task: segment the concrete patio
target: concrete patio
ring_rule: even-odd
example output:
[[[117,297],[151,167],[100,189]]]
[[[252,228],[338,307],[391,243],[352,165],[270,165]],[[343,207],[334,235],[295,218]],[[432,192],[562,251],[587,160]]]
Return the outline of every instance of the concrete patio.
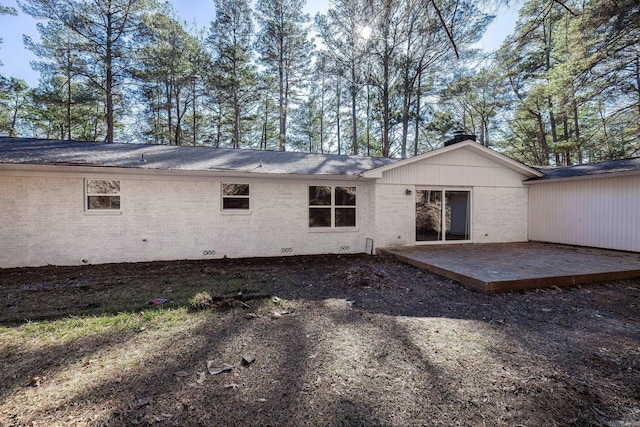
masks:
[[[392,247],[377,250],[382,254],[394,256],[402,261],[452,279],[484,292],[491,293],[556,286],[567,286],[595,282],[619,280],[640,277],[640,253],[615,251],[602,249],[532,242],[524,243],[427,245],[408,247]]]

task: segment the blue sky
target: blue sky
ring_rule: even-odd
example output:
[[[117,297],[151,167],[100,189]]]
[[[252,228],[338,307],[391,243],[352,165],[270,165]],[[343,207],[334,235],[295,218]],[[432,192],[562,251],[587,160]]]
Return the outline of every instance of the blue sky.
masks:
[[[2,0],[3,5],[15,7],[18,11],[18,16],[0,16],[0,36],[3,40],[0,50],[0,61],[3,65],[0,69],[0,73],[5,76],[11,76],[23,79],[31,86],[36,86],[38,82],[38,74],[30,68],[29,62],[37,59],[32,53],[24,48],[22,39],[25,34],[37,39],[36,21],[20,11],[15,0]],[[487,30],[484,38],[476,46],[489,51],[498,47],[505,37],[512,32],[517,18],[517,6],[519,2],[514,2],[511,8],[503,8],[496,11],[496,18]],[[214,17],[213,0],[173,0],[173,5],[180,16],[189,23],[193,22],[202,27],[207,26]],[[309,0],[306,9],[311,14],[326,10],[329,4],[329,0]]]

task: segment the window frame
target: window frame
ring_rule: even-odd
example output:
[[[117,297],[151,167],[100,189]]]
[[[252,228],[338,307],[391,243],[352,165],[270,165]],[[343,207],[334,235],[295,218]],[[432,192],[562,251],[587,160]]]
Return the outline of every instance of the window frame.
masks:
[[[469,243],[473,243],[473,213],[474,193],[473,188],[467,187],[428,186],[427,186],[415,186],[416,198],[419,191],[431,191],[439,193],[440,201],[440,219],[439,223],[440,230],[440,234],[437,239],[429,240],[419,240],[417,231],[418,221],[416,207],[414,202],[414,242],[418,245],[427,245]],[[451,220],[447,215],[447,193],[467,193],[466,202],[465,227],[468,239],[447,238],[447,234],[451,233],[447,227],[447,222]]]
[[[226,182],[222,181],[220,186],[221,191],[220,208],[222,213],[251,213],[251,183]],[[235,195],[233,194],[225,195],[225,186],[232,185],[247,186],[247,195]],[[232,208],[231,207],[225,208],[225,199],[230,200],[247,200],[247,208],[238,207]]]
[[[118,215],[122,213],[122,179],[104,178],[91,178],[85,178],[83,181],[84,189],[83,187],[84,199],[84,212],[88,214],[109,214]],[[111,193],[90,192],[89,188],[89,184],[96,181],[106,181],[117,182],[118,188],[117,192]],[[118,197],[118,208],[91,208],[90,197]]]
[[[337,185],[315,184],[309,184],[307,187],[307,225],[309,230],[314,231],[330,230],[333,231],[345,230],[350,231],[357,230],[358,223],[357,215],[358,209],[357,185]],[[326,187],[330,188],[330,198],[329,203],[323,204],[312,204],[311,195],[311,189],[315,187]],[[311,224],[312,216],[311,214],[312,210],[330,210],[330,218],[329,225],[321,225],[315,226]],[[353,204],[339,204],[336,195],[336,190],[341,188],[353,189]],[[337,212],[347,210],[353,210],[353,225],[337,225]]]

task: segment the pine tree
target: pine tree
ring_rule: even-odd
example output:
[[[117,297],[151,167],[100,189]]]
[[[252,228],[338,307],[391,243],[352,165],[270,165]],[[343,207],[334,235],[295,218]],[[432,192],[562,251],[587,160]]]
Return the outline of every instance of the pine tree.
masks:
[[[287,118],[291,101],[299,90],[303,88],[307,76],[313,44],[309,39],[308,32],[309,16],[303,13],[304,0],[257,0],[257,18],[260,28],[257,39],[257,49],[260,54],[260,60],[265,67],[267,72],[277,78],[279,129],[278,145],[280,151],[285,151],[287,143]]]
[[[136,35],[140,27],[142,14],[149,9],[154,0],[97,0],[93,1],[71,0],[27,0],[19,5],[24,12],[38,19],[44,19],[60,23],[76,34],[80,41],[77,45],[79,55],[84,56],[84,69],[80,70],[82,74],[93,82],[104,94],[106,130],[105,140],[111,144],[114,140],[115,118],[115,104],[123,97],[118,88],[124,81],[131,57]]]
[[[242,140],[243,118],[248,108],[254,102],[256,79],[255,72],[252,62],[252,45],[253,29],[249,3],[245,0],[214,0],[216,12],[216,19],[212,22],[208,42],[213,48],[215,57],[211,84],[221,94],[220,98],[231,113],[231,147],[240,148]]]

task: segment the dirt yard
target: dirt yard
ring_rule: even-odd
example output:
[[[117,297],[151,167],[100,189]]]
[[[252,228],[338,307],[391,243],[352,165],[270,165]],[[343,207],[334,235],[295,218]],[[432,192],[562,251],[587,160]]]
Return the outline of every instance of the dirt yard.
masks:
[[[0,426],[114,426],[137,425],[180,426],[500,426],[640,426],[640,280],[489,296],[387,258],[360,256],[322,256],[260,260],[231,260],[0,270]]]

